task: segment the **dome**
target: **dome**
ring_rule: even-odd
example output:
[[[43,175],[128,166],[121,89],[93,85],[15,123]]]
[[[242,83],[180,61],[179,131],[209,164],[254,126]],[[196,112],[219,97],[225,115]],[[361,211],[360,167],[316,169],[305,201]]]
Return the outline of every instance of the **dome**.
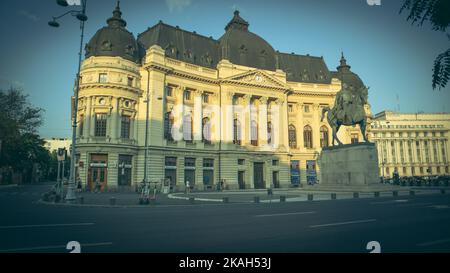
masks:
[[[346,63],[346,60],[342,52],[340,61],[340,65],[337,68],[337,72],[335,72],[333,76],[337,78],[347,85],[347,86],[352,87],[356,90],[360,88],[365,86],[363,82],[359,76],[355,73],[350,70],[351,66]]]
[[[238,11],[235,11],[232,20],[227,25],[225,29],[226,33],[219,39],[219,43],[222,56],[222,59],[227,59],[232,63],[245,66],[275,71],[276,69],[276,61],[275,52],[271,45],[259,36],[253,33],[248,31],[248,22],[241,18]]]
[[[112,17],[107,20],[107,26],[104,27],[98,30],[85,47],[86,58],[93,56],[117,56],[138,63],[139,61],[139,50],[137,42],[132,33],[126,30],[126,21],[121,18],[122,14],[118,2]]]

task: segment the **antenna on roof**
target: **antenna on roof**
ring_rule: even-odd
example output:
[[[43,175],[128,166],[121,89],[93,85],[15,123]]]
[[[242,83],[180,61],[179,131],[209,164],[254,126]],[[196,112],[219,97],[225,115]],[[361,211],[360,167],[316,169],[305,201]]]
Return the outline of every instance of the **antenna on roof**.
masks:
[[[397,112],[400,112],[400,107],[399,96],[397,92],[396,96],[397,106]]]

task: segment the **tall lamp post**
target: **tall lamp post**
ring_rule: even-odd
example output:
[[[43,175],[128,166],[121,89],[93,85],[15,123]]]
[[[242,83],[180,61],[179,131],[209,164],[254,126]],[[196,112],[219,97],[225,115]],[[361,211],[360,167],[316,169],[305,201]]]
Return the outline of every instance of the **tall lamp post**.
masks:
[[[59,24],[56,20],[68,14],[75,16],[80,22],[81,36],[80,42],[78,64],[78,68],[76,78],[76,86],[75,90],[73,114],[72,121],[73,119],[72,128],[72,141],[71,154],[70,171],[70,175],[67,193],[66,192],[65,200],[69,202],[73,202],[76,198],[75,193],[75,172],[76,150],[76,140],[77,118],[78,102],[80,71],[81,67],[82,53],[83,40],[84,36],[84,31],[85,21],[87,21],[86,10],[86,6],[87,0],[80,0],[81,4],[81,10],[71,10],[57,17],[53,17],[52,21],[48,22],[49,26],[54,27],[59,27]],[[56,0],[57,4],[66,7],[70,4],[65,0]]]

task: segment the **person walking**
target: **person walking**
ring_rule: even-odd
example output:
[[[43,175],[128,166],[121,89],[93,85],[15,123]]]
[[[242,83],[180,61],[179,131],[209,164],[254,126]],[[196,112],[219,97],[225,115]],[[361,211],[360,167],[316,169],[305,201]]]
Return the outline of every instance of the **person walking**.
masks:
[[[186,182],[186,194],[189,194],[190,192],[190,183],[188,179]]]
[[[82,190],[82,184],[81,179],[78,175],[77,178],[77,191],[80,193]]]

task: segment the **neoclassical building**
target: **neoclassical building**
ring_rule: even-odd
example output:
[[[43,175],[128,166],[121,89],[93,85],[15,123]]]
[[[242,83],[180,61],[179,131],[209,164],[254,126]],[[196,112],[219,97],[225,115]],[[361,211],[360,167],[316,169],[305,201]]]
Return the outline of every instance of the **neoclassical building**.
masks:
[[[118,5],[106,26],[98,30],[85,47],[86,57],[82,64],[79,95],[77,144],[78,174],[85,185],[92,186],[98,179],[106,189],[132,188],[144,179],[153,182],[167,181],[176,190],[184,189],[187,180],[197,189],[213,189],[221,180],[228,189],[238,189],[297,186],[301,183],[320,182],[320,170],[316,163],[321,147],[331,144],[331,128],[321,119],[322,107],[333,106],[336,93],[341,89],[342,81],[358,89],[363,83],[358,75],[352,72],[343,55],[336,71],[330,71],[322,57],[279,52],[263,39],[250,31],[248,22],[243,19],[237,10],[225,29],[225,33],[218,40],[160,22],[135,37],[126,28],[126,24]],[[361,139],[359,128],[345,127],[340,130],[340,137],[345,143],[356,142]]]
[[[450,113],[402,113],[390,111],[384,111],[375,115],[372,122],[370,136],[372,140],[377,145],[380,171],[380,176],[388,177],[392,177],[393,172],[397,170],[400,176],[418,176],[441,175],[449,175],[449,163],[448,153],[449,149]]]

